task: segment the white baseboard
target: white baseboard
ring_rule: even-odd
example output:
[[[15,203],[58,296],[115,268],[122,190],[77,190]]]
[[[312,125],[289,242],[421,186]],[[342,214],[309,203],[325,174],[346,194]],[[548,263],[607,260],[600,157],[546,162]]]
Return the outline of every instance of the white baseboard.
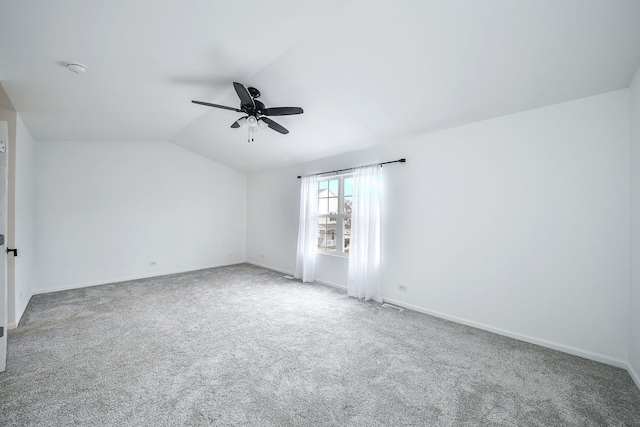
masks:
[[[636,386],[640,389],[640,377],[637,372],[636,372],[631,364],[628,364],[627,369],[627,370],[629,374],[633,380]]]
[[[291,271],[285,270],[271,266],[250,261],[247,261],[247,263],[253,265],[271,270],[286,274],[292,276],[294,276],[295,273]],[[343,285],[324,280],[320,279],[314,279],[314,283],[320,284],[346,291],[347,287]]]
[[[7,325],[7,329],[9,330],[16,329],[33,295],[30,295],[29,298],[24,306],[22,307],[17,308],[18,312],[16,313],[16,317],[14,320],[10,320]]]
[[[153,274],[147,274],[116,278],[90,282],[79,283],[66,286],[50,288],[40,289],[33,293],[34,295],[57,292],[107,284],[119,283],[134,280],[165,276],[175,274],[184,273],[201,270],[238,264],[247,262],[243,260],[226,264],[212,265],[199,267],[195,267],[187,269],[173,270],[160,272]]]
[[[282,269],[268,265],[255,262],[251,261],[246,261],[247,263],[258,267],[265,268],[270,270],[275,271],[288,275],[294,276],[295,273],[292,271]]]
[[[26,310],[27,306],[28,306],[30,301],[33,296],[33,295],[34,294],[30,295],[26,303],[23,307],[19,308],[19,312],[16,313],[16,316],[15,323],[10,324],[7,329],[13,329],[17,327],[17,326],[20,322],[23,315]]]
[[[343,285],[327,281],[318,279],[314,281],[319,284],[320,284],[339,289],[346,292],[347,291],[347,287]]]
[[[625,369],[628,369],[628,362],[617,359],[604,355],[553,342],[532,337],[522,334],[490,326],[484,324],[431,310],[405,303],[405,302],[387,298],[383,298],[384,302],[388,302],[398,306],[402,307],[457,323],[466,325],[533,344],[581,357]]]

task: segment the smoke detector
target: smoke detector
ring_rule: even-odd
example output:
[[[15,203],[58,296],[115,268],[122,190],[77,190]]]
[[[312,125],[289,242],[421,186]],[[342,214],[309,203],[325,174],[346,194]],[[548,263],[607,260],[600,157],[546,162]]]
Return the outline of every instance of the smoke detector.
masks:
[[[87,68],[86,66],[81,64],[75,63],[68,63],[66,66],[68,70],[69,70],[74,73],[78,74],[82,74],[86,72]]]

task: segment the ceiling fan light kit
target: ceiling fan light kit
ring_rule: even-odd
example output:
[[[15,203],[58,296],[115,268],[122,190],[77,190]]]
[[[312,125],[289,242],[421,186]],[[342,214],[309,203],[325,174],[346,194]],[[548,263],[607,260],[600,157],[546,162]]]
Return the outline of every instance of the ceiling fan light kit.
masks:
[[[230,110],[247,114],[245,116],[235,121],[230,128],[248,127],[249,135],[248,143],[253,141],[253,132],[265,129],[270,128],[282,134],[286,134],[290,132],[278,123],[265,116],[274,116],[295,115],[303,113],[303,109],[299,107],[284,107],[266,108],[262,102],[256,99],[261,95],[259,90],[253,87],[246,87],[240,83],[234,82],[234,88],[241,102],[240,108],[236,108],[194,100],[192,102],[196,104],[217,108]]]

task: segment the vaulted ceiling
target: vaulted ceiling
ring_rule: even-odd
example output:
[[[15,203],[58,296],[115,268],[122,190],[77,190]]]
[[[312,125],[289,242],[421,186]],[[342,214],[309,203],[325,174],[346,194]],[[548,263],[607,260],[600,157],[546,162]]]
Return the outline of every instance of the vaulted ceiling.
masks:
[[[347,0],[283,0],[234,2],[219,0],[133,0],[129,1],[79,0],[0,0],[0,83],[36,141],[77,140],[165,140],[246,173],[294,164],[381,144],[406,135],[428,132],[628,87],[640,61],[640,0]],[[291,131],[285,136],[268,129],[256,134],[254,142],[247,143],[247,130],[229,128],[242,114],[191,104],[193,99],[236,107],[240,104],[231,82],[257,87],[266,106],[302,106],[304,115],[273,118]],[[70,61],[88,65],[86,74],[75,75],[64,67]]]

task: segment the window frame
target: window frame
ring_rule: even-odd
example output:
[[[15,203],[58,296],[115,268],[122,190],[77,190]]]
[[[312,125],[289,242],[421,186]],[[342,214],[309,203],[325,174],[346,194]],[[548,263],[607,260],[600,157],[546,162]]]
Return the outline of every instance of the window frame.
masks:
[[[335,250],[328,250],[326,246],[322,247],[318,244],[317,249],[317,253],[327,255],[345,257],[349,257],[349,251],[345,251],[346,239],[352,233],[345,234],[345,223],[347,219],[351,219],[353,215],[345,213],[345,180],[349,178],[353,178],[353,172],[335,175],[327,177],[318,177],[319,188],[322,182],[328,182],[338,180],[338,212],[333,215],[330,211],[327,215],[318,213],[318,232],[320,237],[320,228],[322,225],[321,220],[327,218],[335,218],[335,222],[336,226],[335,231]],[[320,212],[320,204],[322,199],[318,196],[318,212]],[[329,190],[329,184],[327,184],[327,190]],[[348,196],[354,196],[352,194]]]

